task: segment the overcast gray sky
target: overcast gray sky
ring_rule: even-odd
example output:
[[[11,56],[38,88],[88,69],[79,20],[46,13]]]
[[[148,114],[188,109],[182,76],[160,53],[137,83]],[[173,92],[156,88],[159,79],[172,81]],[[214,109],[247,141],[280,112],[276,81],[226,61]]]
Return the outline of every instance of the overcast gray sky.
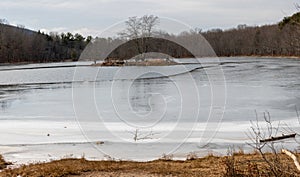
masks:
[[[296,12],[295,3],[300,3],[300,0],[84,0],[0,0],[0,18],[5,18],[12,24],[21,24],[28,28],[35,30],[40,30],[60,32],[78,32],[86,36],[90,34],[94,36],[102,30],[110,26],[131,16],[141,16],[145,14],[151,14],[163,17],[172,18],[183,22],[195,27],[201,28],[205,30],[215,28],[219,28],[226,29],[235,27],[239,24],[258,25],[275,23],[281,20],[284,16],[288,16]]]

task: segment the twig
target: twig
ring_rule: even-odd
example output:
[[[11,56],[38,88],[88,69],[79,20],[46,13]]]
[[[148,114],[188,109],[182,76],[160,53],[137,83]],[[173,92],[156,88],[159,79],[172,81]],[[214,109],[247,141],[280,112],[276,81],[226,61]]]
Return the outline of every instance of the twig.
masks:
[[[154,136],[158,134],[160,133],[153,133],[152,129],[150,132],[143,133],[139,131],[141,130],[137,129],[136,130],[132,132],[128,132],[133,135],[133,140],[136,141],[150,139],[154,139],[153,135]]]
[[[295,109],[298,120],[299,125],[300,123],[300,119],[297,107],[295,104]]]

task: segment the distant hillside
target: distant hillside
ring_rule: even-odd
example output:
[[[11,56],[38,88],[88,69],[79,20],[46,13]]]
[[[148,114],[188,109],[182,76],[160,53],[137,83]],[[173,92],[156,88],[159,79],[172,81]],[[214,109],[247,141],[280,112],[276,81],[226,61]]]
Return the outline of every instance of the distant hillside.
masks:
[[[277,24],[269,25],[265,25],[260,27],[256,26],[239,25],[238,27],[229,30],[215,29],[203,32],[199,31],[184,32],[178,35],[174,35],[163,32],[159,35],[169,36],[171,38],[184,38],[192,41],[198,38],[194,35],[203,35],[212,47],[218,56],[300,56],[300,13],[296,13],[290,17],[285,17],[282,21]],[[35,62],[51,62],[77,60],[85,47],[93,38],[89,37],[85,38],[79,34],[74,35],[70,33],[62,34],[45,34],[18,27],[2,24],[0,20],[0,63]],[[124,55],[124,51],[129,56],[133,56],[137,54],[135,50],[128,49],[121,51],[118,50],[111,54],[111,58],[123,58],[119,55]],[[185,51],[175,47],[169,51],[171,56],[182,57],[191,57]],[[110,45],[122,39],[116,38],[109,38],[107,39],[101,38],[100,45]],[[97,58],[88,58],[92,60]]]
[[[285,17],[279,24],[280,27],[283,27],[287,25],[300,25],[300,12],[296,13],[289,17]]]
[[[202,35],[209,43],[214,50],[217,56],[274,56],[278,57],[283,56],[285,57],[296,56],[300,57],[300,13],[297,13],[290,17],[285,17],[282,21],[272,25],[254,26],[248,26],[244,24],[239,25],[235,28],[227,30],[218,29],[214,29],[202,32],[201,30],[187,31],[177,35],[173,35],[166,33],[158,34],[157,38],[161,35],[173,40],[171,41],[179,41],[177,39],[188,41],[192,44],[196,42],[197,36]],[[192,56],[185,51],[178,47],[162,42],[159,44],[155,44],[156,46],[149,45],[144,47],[140,46],[140,48],[149,49],[143,51],[151,51],[151,49],[157,49],[155,51],[160,51],[160,49],[167,51],[169,55],[183,58]],[[131,48],[129,44],[112,52],[108,59],[122,59],[134,56],[138,54],[138,48],[133,43]],[[101,42],[102,44],[115,42],[112,40],[106,40],[106,42]],[[136,42],[139,44],[146,44],[146,42]],[[164,50],[161,46],[167,47]]]
[[[219,29],[217,29],[202,33],[202,34],[208,41],[214,49],[218,56],[251,56],[255,55],[260,56],[300,56],[300,13],[297,13],[290,17],[285,17],[282,21],[277,24],[271,25],[266,25],[259,27],[253,27],[245,25],[239,25],[237,28],[223,31]]]
[[[70,33],[64,34],[53,34],[49,35],[29,30],[22,27],[17,27],[5,24],[0,24],[0,63],[32,62],[53,62],[69,60],[77,60],[88,42],[89,42],[90,38],[86,39],[78,33],[74,35]]]

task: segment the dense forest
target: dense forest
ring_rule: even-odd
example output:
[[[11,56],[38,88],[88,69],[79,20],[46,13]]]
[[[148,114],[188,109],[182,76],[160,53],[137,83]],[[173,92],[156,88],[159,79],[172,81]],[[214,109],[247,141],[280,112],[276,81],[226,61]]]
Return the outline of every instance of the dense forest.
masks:
[[[215,51],[218,56],[239,56],[243,55],[249,56],[253,55],[264,56],[300,56],[300,12],[293,15],[293,16],[284,18],[280,23],[273,25],[267,25],[259,27],[251,27],[244,25],[240,25],[234,29],[223,31],[219,29],[213,30],[207,32],[201,33],[209,42]]]
[[[40,62],[51,62],[71,60],[77,60],[85,47],[87,43],[89,43],[92,37],[85,38],[79,34],[74,35],[70,33],[62,34],[53,33],[49,34],[46,34],[29,30],[20,25],[16,27],[3,23],[3,19],[1,24],[0,22],[0,63],[6,63],[29,62],[37,63]]]
[[[208,31],[194,30],[188,32],[184,32],[178,35],[173,35],[165,33],[161,33],[158,35],[168,35],[175,38],[193,38],[198,35],[202,35],[210,44],[218,56],[300,56],[300,13],[297,13],[290,17],[285,17],[282,21],[277,24],[272,25],[256,26],[239,25],[235,28],[227,30],[217,29],[213,29]],[[81,34],[63,33],[59,34],[55,33],[46,34],[29,30],[20,25],[16,27],[8,24],[4,20],[0,20],[0,63],[34,62],[50,62],[78,60],[82,52],[89,42],[93,41],[91,35],[85,38]],[[123,35],[116,39],[102,39],[100,40],[107,44],[116,42],[114,41],[126,40]],[[176,52],[175,56],[187,57],[186,53],[182,53],[179,51],[187,52],[183,50],[172,50]],[[88,58],[92,60],[94,58]]]

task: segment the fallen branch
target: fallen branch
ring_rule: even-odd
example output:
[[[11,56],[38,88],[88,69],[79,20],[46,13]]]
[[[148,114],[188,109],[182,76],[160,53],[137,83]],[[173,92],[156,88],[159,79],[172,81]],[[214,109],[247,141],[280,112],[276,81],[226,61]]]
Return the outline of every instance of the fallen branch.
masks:
[[[296,133],[292,133],[294,134],[285,135],[274,137],[269,138],[260,140],[260,143],[268,142],[273,141],[285,139],[290,138],[294,138],[296,135]]]
[[[139,131],[141,130],[137,129],[133,132],[128,132],[133,135],[133,140],[135,141],[144,140],[151,139],[155,139],[154,136],[159,133],[153,133],[152,130],[149,132],[143,133]]]
[[[287,155],[291,158],[293,159],[295,165],[298,170],[299,172],[300,170],[300,165],[298,161],[296,156],[292,153],[289,151],[285,149],[282,149],[282,153],[286,154]]]

